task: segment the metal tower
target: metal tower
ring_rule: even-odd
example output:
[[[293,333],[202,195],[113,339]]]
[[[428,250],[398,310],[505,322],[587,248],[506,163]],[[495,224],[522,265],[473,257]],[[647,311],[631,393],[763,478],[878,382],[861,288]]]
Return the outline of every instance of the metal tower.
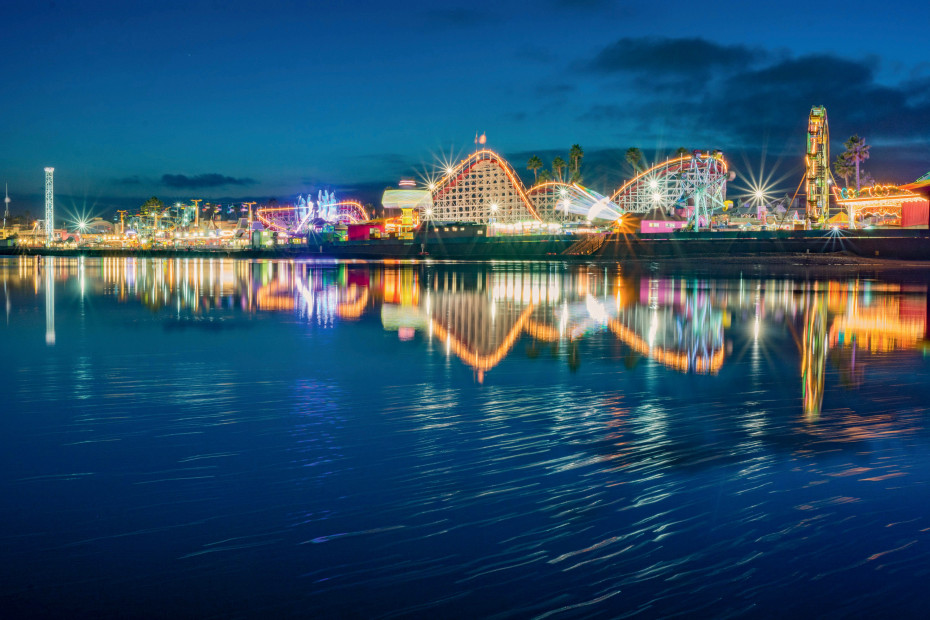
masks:
[[[53,179],[54,167],[45,167],[45,231],[46,243],[51,244],[54,230]]]
[[[9,205],[11,201],[8,195],[8,184],[5,184],[5,197],[4,201],[5,205],[3,219],[3,230],[5,231],[7,219],[9,219]]]

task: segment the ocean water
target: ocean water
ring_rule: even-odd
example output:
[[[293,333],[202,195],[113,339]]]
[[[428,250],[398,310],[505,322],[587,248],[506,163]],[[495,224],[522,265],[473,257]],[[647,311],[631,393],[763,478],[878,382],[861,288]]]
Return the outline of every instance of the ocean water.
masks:
[[[766,275],[764,270],[696,276],[621,265],[316,262],[105,258],[0,258],[3,311],[0,320],[0,610],[4,617],[356,617],[365,618],[884,617],[924,617],[930,604],[930,453],[927,277],[922,272],[891,276],[849,273]]]

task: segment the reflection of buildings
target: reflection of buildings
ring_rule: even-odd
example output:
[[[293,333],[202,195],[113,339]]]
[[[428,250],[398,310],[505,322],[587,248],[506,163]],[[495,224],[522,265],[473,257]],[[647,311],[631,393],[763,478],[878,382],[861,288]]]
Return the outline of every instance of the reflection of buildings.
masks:
[[[857,307],[854,312],[836,317],[830,327],[828,340],[830,347],[843,346],[843,347],[856,346],[872,351],[889,351],[899,348],[906,349],[915,348],[924,337],[926,322],[926,305],[920,300],[910,298],[886,297],[877,298],[874,304],[861,308]]]
[[[825,335],[827,320],[826,304],[822,295],[815,293],[812,297],[806,310],[801,357],[801,369],[803,393],[803,406],[805,416],[813,420],[819,415],[822,405],[824,386],[825,367],[827,355],[827,345]]]
[[[521,334],[534,308],[532,304],[522,308],[512,301],[498,305],[489,304],[486,295],[461,293],[457,294],[436,294],[431,296],[430,323],[433,334],[447,345],[463,361],[481,373],[493,368],[508,354]]]
[[[423,305],[416,306],[408,292],[397,310],[389,310],[391,303],[382,307],[382,321],[386,329],[413,330],[428,326],[429,336],[438,338],[448,350],[479,373],[479,379],[507,356],[522,336],[549,343],[569,345],[569,357],[578,356],[577,341],[595,333],[610,331],[635,352],[681,372],[718,372],[724,359],[723,312],[713,309],[709,295],[682,287],[660,304],[658,297],[643,299],[648,305],[638,303],[635,287],[627,280],[581,269],[558,277],[546,272],[506,271],[480,274],[466,284],[458,274],[445,272],[432,274]],[[399,277],[385,274],[385,282],[394,283]],[[654,290],[661,288],[658,280],[651,280]],[[570,366],[578,360],[569,359]]]
[[[54,277],[55,257],[49,257],[46,259],[45,272],[45,294],[46,316],[46,332],[45,339],[47,345],[54,345],[56,340],[55,331],[55,286]]]
[[[176,320],[210,314],[282,312],[326,328],[376,312],[385,330],[395,330],[402,341],[418,337],[433,341],[484,377],[525,341],[528,357],[537,355],[542,345],[574,369],[588,353],[584,342],[605,336],[612,344],[611,356],[632,368],[642,358],[678,372],[717,374],[728,363],[731,340],[753,334],[754,342],[764,348],[768,338],[777,346],[777,332],[793,334],[798,347],[804,412],[811,420],[819,415],[831,367],[837,370],[841,385],[855,387],[863,382],[867,354],[922,347],[927,343],[927,288],[869,281],[711,280],[625,276],[616,271],[586,266],[488,265],[383,264],[180,258],[164,259],[108,258],[94,260],[60,257],[43,259],[21,257],[8,260],[2,274],[9,311],[19,297],[44,298],[47,344],[55,344],[55,303],[76,291],[125,303],[139,302],[155,313]]]
[[[711,307],[708,295],[689,294],[680,290],[682,306],[635,305],[625,310],[616,318],[609,322],[610,329],[622,341],[639,354],[653,359],[665,366],[682,372],[717,373],[723,364],[724,356],[724,344],[723,313]]]

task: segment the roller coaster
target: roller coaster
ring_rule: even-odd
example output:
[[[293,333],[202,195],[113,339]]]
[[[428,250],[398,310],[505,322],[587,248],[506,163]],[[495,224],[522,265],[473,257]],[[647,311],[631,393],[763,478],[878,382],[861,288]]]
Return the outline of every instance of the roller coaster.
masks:
[[[307,233],[311,227],[329,224],[341,224],[356,223],[369,220],[369,216],[361,203],[355,200],[329,201],[319,209],[314,208],[311,201],[305,201],[299,198],[297,206],[271,207],[264,207],[257,210],[256,215],[260,222],[268,229],[273,231],[299,235]]]
[[[696,152],[652,166],[624,184],[608,198],[579,184],[554,181],[539,183],[527,189],[509,163],[498,154],[488,149],[480,149],[454,166],[447,167],[439,178],[428,185],[434,199],[429,213],[421,213],[421,218],[443,221],[459,221],[508,224],[528,222],[562,223],[588,220],[617,221],[625,214],[645,214],[658,209],[669,211],[678,208],[685,210],[695,229],[708,224],[712,212],[724,206],[727,181],[731,179],[727,164],[720,152]]]
[[[687,155],[655,165],[627,182],[611,195],[609,205],[616,205],[617,214],[646,214],[658,208],[667,211],[681,207],[687,212],[690,223],[696,231],[709,224],[711,216],[716,209],[723,209],[726,197],[726,184],[731,177],[727,164],[719,151],[706,152],[696,151],[691,155]]]
[[[510,163],[493,150],[482,148],[469,155],[457,164],[448,166],[426,186],[433,199],[417,209],[420,221],[470,222],[485,224],[512,225],[564,224],[585,222],[618,223],[625,214],[644,215],[658,209],[668,212],[678,209],[686,213],[695,231],[707,225],[714,210],[723,208],[726,195],[726,184],[730,177],[728,166],[721,153],[699,151],[654,165],[625,183],[608,197],[579,184],[557,180],[537,183],[527,189]],[[356,223],[369,219],[360,202],[352,200],[336,202],[325,197],[317,205],[300,197],[296,206],[262,208],[257,210],[257,218],[267,229],[294,234],[304,234],[313,226],[328,223]]]

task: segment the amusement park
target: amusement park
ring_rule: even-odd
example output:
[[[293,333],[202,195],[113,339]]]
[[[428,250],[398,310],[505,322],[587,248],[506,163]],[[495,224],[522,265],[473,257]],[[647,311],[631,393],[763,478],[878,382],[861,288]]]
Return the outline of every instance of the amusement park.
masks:
[[[137,212],[119,211],[115,222],[77,220],[64,229],[55,229],[53,168],[46,168],[46,218],[24,229],[5,231],[6,244],[29,247],[192,250],[288,250],[341,255],[365,247],[366,256],[413,255],[411,248],[419,247],[419,255],[427,255],[427,240],[480,240],[557,237],[565,243],[544,254],[593,255],[611,238],[624,237],[657,241],[688,235],[710,240],[716,233],[806,231],[852,234],[850,231],[928,229],[930,173],[906,185],[876,182],[859,167],[869,156],[865,140],[853,135],[831,167],[830,142],[826,108],[814,105],[809,114],[802,175],[793,194],[775,201],[766,187],[756,187],[751,194],[728,200],[727,189],[737,176],[721,149],[680,149],[671,157],[647,165],[637,148],[626,153],[634,175],[615,189],[587,187],[581,183],[580,166],[583,150],[574,144],[567,163],[556,156],[551,170],[536,174],[543,162],[534,155],[525,167],[534,174],[533,183],[525,184],[514,165],[476,136],[474,151],[458,161],[441,162],[418,181],[408,177],[383,192],[380,208],[324,190],[299,196],[290,204],[248,202],[220,205],[198,199],[166,205],[153,196]]]

